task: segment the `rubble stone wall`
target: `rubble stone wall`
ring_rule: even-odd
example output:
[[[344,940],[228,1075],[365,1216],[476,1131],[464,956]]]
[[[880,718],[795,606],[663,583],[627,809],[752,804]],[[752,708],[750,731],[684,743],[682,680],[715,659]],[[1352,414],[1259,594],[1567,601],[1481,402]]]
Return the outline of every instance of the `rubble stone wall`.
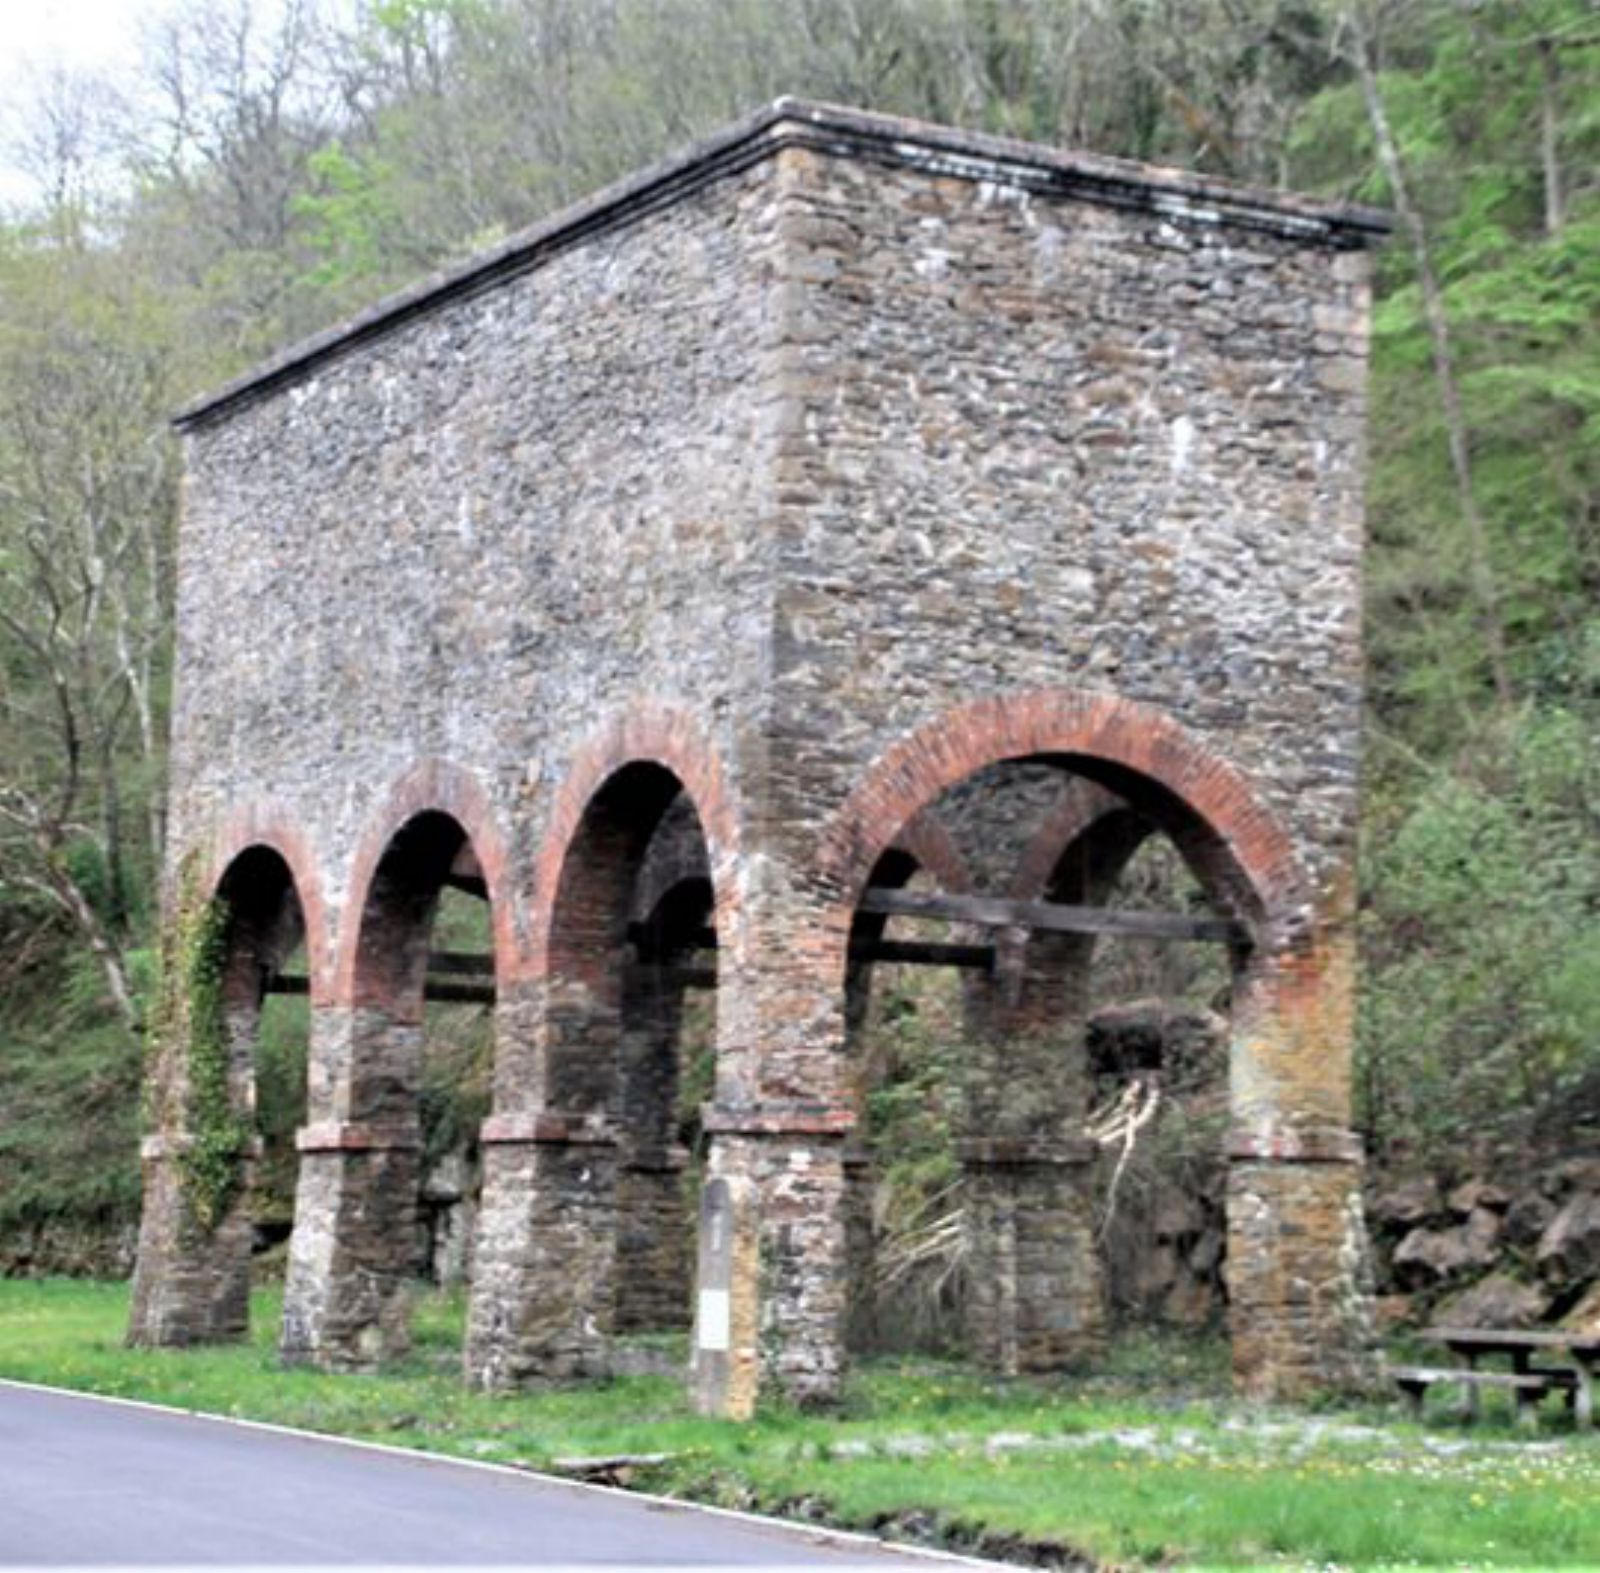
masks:
[[[293,1329],[292,1352],[338,1365],[386,1343],[394,1307],[337,1292],[340,1273],[384,1275],[391,1256],[341,1234],[380,1172],[416,1165],[399,1122],[368,1130],[353,1102],[366,1018],[405,1023],[426,937],[373,907],[387,848],[416,814],[448,814],[465,836],[450,877],[477,879],[494,907],[498,1055],[476,1247],[468,1374],[487,1385],[604,1368],[617,1270],[619,972],[630,963],[628,880],[672,806],[614,784],[623,767],[649,761],[688,791],[716,897],[718,1084],[705,1124],[734,1219],[729,1287],[696,1301],[707,1404],[747,1414],[762,1372],[802,1400],[836,1392],[846,1309],[846,943],[867,872],[945,791],[1003,759],[1035,758],[1080,772],[1175,838],[1219,905],[1246,924],[1232,1065],[1238,1190],[1264,1258],[1251,1315],[1285,1331],[1248,1343],[1251,1386],[1290,1388],[1345,1369],[1349,1341],[1311,1328],[1295,1298],[1306,1262],[1340,1283],[1349,1173],[1347,928],[1359,762],[1362,404],[1371,215],[1120,163],[786,101],[284,357],[187,414],[172,787],[173,857],[209,857],[214,882],[255,825],[305,882],[314,1023],[308,1176],[329,1203],[295,1244],[310,1321]],[[984,1288],[1016,1321],[986,1341],[1031,1366],[1078,1354],[1099,1336],[1077,1251],[1086,1234],[1078,1163],[1044,1151],[994,1160],[993,1209],[1027,1223],[1012,1281]],[[181,1189],[155,1158],[148,1277],[184,1270]],[[1001,891],[1005,858],[939,828],[945,844]],[[1043,1302],[1065,1276],[1079,1285],[1068,1327]],[[1303,1203],[1311,1239],[1285,1248]],[[412,949],[385,962],[390,929]]]

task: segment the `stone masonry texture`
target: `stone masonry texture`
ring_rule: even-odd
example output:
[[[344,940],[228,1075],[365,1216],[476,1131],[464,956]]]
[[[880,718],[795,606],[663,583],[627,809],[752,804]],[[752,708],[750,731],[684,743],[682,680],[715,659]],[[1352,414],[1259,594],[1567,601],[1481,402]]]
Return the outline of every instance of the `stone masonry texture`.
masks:
[[[186,411],[171,799],[172,860],[237,902],[244,869],[287,870],[289,887],[249,898],[288,903],[304,933],[314,1027],[283,1341],[286,1358],[362,1368],[402,1351],[418,1164],[419,1052],[432,911],[446,885],[479,893],[493,909],[496,1061],[465,1355],[466,1378],[489,1387],[606,1371],[614,1330],[693,1316],[701,1404],[746,1415],[768,1384],[806,1402],[836,1395],[859,1256],[846,978],[860,895],[889,853],[941,889],[1095,902],[1142,835],[1170,835],[1219,912],[1235,918],[1229,1261],[1236,1371],[1249,1391],[1275,1395],[1361,1380],[1370,1360],[1349,1094],[1353,869],[1360,753],[1362,483],[1369,251],[1386,227],[1378,214],[971,134],[787,100],[320,337]],[[1091,943],[1006,932],[996,975],[971,989],[974,1050],[963,1156],[979,1243],[969,1315],[974,1352],[1007,1369],[1052,1369],[1092,1358],[1103,1332],[1082,1144],[1082,1041],[1056,1069],[1039,1058],[1078,1032]],[[176,1344],[235,1334],[239,1251],[207,1242],[183,1197],[183,1045],[158,1054],[134,1340]],[[671,1113],[686,966],[714,980],[716,1090],[701,1119],[728,1241],[701,1250],[690,1303],[692,1200]]]

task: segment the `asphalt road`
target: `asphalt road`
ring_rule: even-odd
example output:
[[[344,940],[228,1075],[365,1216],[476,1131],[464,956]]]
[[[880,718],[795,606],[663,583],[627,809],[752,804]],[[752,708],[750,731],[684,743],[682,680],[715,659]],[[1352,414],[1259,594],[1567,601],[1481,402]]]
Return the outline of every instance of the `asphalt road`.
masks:
[[[938,1563],[817,1535],[538,1479],[26,1388],[0,1384],[0,1566],[551,1566],[683,1567],[687,1565],[869,1567],[892,1573],[915,1567],[929,1573]]]

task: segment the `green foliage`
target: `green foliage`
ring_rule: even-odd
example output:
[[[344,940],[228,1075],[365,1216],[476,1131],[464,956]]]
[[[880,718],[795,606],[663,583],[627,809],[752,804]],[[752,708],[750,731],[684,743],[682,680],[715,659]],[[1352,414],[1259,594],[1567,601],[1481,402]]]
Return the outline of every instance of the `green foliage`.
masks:
[[[182,1182],[193,1216],[202,1229],[211,1229],[221,1222],[241,1182],[243,1156],[252,1131],[235,1095],[228,1028],[223,996],[223,973],[227,960],[229,914],[225,901],[204,896],[199,887],[196,863],[191,858],[180,871],[174,908],[163,935],[155,1006],[150,1023],[153,1083],[166,1079],[184,1089],[182,1131],[186,1142],[178,1158]]]
[[[485,1006],[429,1004],[427,1011],[420,1107],[425,1162],[431,1164],[447,1153],[474,1150],[479,1129],[490,1110],[493,1066],[493,1024],[491,1011]],[[493,940],[487,903],[448,888],[442,894],[435,914],[431,944],[438,949],[484,955],[492,953]]]
[[[1380,89],[1424,216],[1456,356],[1466,441],[1505,624],[1516,702],[1510,710],[1492,698],[1423,306],[1409,246],[1394,245],[1381,255],[1373,340],[1368,635],[1372,752],[1363,842],[1362,1120],[1383,1154],[1450,1167],[1523,1155],[1527,1141],[1566,1145],[1600,1137],[1600,798],[1595,762],[1600,741],[1596,595],[1600,588],[1600,182],[1600,127],[1592,110],[1600,64],[1590,9],[1575,0],[1397,12]],[[1359,93],[1339,84],[1308,104],[1293,146],[1297,177],[1382,202],[1389,195],[1374,169]],[[1554,115],[1559,221],[1552,222],[1540,119]],[[1552,80],[1532,39],[1563,38]]]
[[[0,1271],[108,1271],[126,1264],[121,1254],[139,1212],[138,1144],[140,1064],[138,1038],[104,1008],[103,981],[92,958],[70,952],[66,966],[46,956],[0,996],[0,1079],[4,1100],[0,1129]],[[140,956],[137,968],[148,984],[151,969]]]
[[[316,151],[307,161],[308,189],[296,198],[296,212],[308,221],[308,245],[322,258],[307,282],[333,295],[348,284],[384,278],[387,241],[398,217],[384,190],[389,173],[381,163],[356,159],[337,140]]]
[[[251,1212],[256,1222],[285,1232],[292,1221],[299,1155],[293,1139],[306,1117],[309,1002],[302,996],[270,995],[264,1000],[254,1049],[255,1127],[261,1142],[261,1158],[254,1177]],[[292,961],[286,970],[303,972],[303,967]]]
[[[448,1153],[475,1150],[478,1131],[490,1111],[493,1062],[493,1034],[491,1013],[483,1007],[429,1006],[420,1109],[425,1161],[431,1164]]]
[[[1362,1049],[1367,1125],[1382,1146],[1414,1146],[1445,1167],[1515,1152],[1542,1131],[1559,1127],[1565,1140],[1576,1140],[1585,1119],[1600,1137],[1600,848],[1600,731],[1570,711],[1547,708],[1506,719],[1485,741],[1486,755],[1467,770],[1430,772],[1423,780],[1382,781],[1375,787],[1365,854],[1367,987]]]
[[[873,1063],[861,1069],[866,1080],[864,1136],[881,1155],[882,1183],[897,1196],[896,1211],[916,1216],[958,1176],[953,1134],[958,1125],[965,1064],[959,989],[951,978],[911,968],[878,967],[875,982],[879,992],[868,1037]]]

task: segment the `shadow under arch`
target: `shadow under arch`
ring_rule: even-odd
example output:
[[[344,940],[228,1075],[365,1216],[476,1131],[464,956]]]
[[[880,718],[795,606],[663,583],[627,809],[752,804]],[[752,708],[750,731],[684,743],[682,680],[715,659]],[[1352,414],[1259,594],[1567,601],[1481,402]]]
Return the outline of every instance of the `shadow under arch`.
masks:
[[[1149,706],[1111,695],[1065,688],[988,697],[944,712],[893,744],[872,765],[828,823],[819,848],[818,873],[835,900],[827,927],[836,938],[844,935],[876,860],[909,822],[949,789],[995,763],[1028,759],[1055,763],[1113,794],[1171,836],[1202,885],[1223,910],[1247,925],[1257,946],[1283,945],[1304,930],[1310,919],[1310,889],[1289,837],[1243,775],[1166,714]]]
[[[737,895],[733,874],[740,848],[739,821],[717,752],[692,715],[679,709],[649,705],[631,708],[611,720],[576,751],[557,789],[536,863],[528,949],[529,967],[535,976],[544,976],[560,950],[553,930],[573,852],[602,793],[638,793],[645,812],[665,813],[665,804],[680,790],[691,803],[703,837],[719,926],[730,927],[737,918]],[[613,784],[626,771],[635,771],[632,786]],[[672,793],[662,799],[661,780],[677,783]],[[656,786],[649,783],[650,771],[660,773]]]
[[[504,848],[484,793],[470,773],[429,760],[399,782],[357,853],[327,1001],[314,1019],[308,1122],[300,1134],[301,1176],[285,1303],[283,1359],[335,1369],[373,1369],[408,1349],[410,1284],[415,1269],[423,1140],[422,1103],[430,961],[440,901],[452,887],[487,903],[492,946],[482,968],[498,991],[515,972],[514,927],[507,906]]]
[[[691,719],[678,712],[642,708],[614,720],[578,751],[553,800],[536,866],[528,952],[529,1000],[526,1039],[497,1070],[495,1112],[484,1127],[486,1162],[484,1214],[470,1322],[467,1372],[477,1385],[512,1388],[532,1379],[606,1373],[616,1329],[685,1325],[689,1318],[689,1237],[678,1104],[687,990],[709,985],[714,1012],[718,942],[735,907],[731,875],[736,826],[716,758]]]
[[[334,961],[333,935],[321,875],[321,861],[309,839],[282,812],[253,804],[230,815],[205,852],[205,889],[208,896],[222,895],[230,874],[244,857],[270,853],[282,862],[302,914],[308,974],[313,998],[325,994],[330,985]]]
[[[858,930],[860,896],[886,872],[902,827],[938,808],[944,794],[1001,765],[1047,765],[1074,783],[1056,810],[1025,844],[1014,874],[995,894],[1081,906],[1102,905],[1141,844],[1158,830],[1169,836],[1215,911],[1241,925],[1242,937],[1230,946],[1239,1008],[1270,998],[1261,961],[1310,947],[1312,914],[1308,882],[1286,833],[1243,774],[1160,710],[1110,695],[1049,690],[997,696],[952,708],[895,742],[872,764],[830,821],[820,844],[819,883],[834,903],[822,916],[834,975],[843,984],[854,975],[845,937]],[[1094,1355],[1105,1328],[1094,1258],[1085,1081],[1060,1060],[1063,1025],[1086,1011],[1092,935],[995,930],[993,976],[969,992],[988,1018],[973,1030],[961,1153],[971,1262],[967,1347],[1001,1370],[1053,1370]]]
[[[365,927],[375,883],[387,859],[392,871],[396,841],[414,822],[434,822],[435,849],[416,848],[422,859],[437,858],[439,848],[452,834],[443,821],[455,826],[455,857],[461,867],[446,870],[439,881],[458,880],[462,889],[475,886],[490,908],[496,980],[504,984],[523,970],[516,911],[508,871],[507,842],[489,798],[476,777],[462,768],[434,758],[418,764],[394,785],[356,850],[347,884],[348,898],[333,960],[330,995],[336,1004],[360,1004],[363,974],[373,958],[362,953],[370,938]]]

